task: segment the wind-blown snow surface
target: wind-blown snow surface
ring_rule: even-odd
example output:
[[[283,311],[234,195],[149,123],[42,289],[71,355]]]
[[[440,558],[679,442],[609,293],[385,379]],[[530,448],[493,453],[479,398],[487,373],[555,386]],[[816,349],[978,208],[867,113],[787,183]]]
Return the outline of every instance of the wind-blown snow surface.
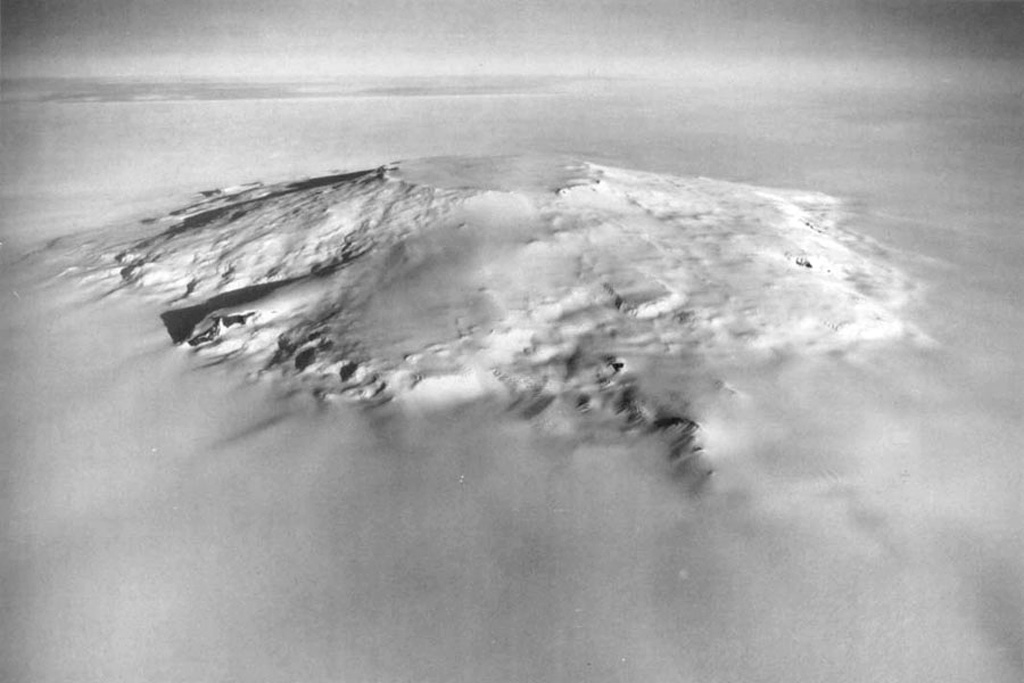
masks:
[[[1012,568],[947,569],[942,560],[963,555],[930,521],[947,510],[937,491],[976,500],[980,492],[937,487],[911,448],[890,447],[920,438],[904,422],[862,409],[874,365],[928,339],[900,319],[912,284],[888,264],[883,247],[841,229],[842,207],[831,197],[540,158],[426,160],[281,184],[210,190],[196,204],[140,227],[143,232],[62,243],[65,281],[83,285],[88,304],[67,295],[41,314],[40,349],[70,344],[83,365],[72,378],[109,378],[93,386],[64,386],[56,373],[24,374],[63,426],[55,433],[87,434],[74,482],[44,486],[68,465],[37,458],[21,464],[13,537],[52,539],[11,571],[32,587],[11,609],[27,612],[32,645],[12,661],[39,680],[676,680],[1012,680],[1012,617],[994,596],[1012,593]],[[837,413],[789,426],[799,400],[825,400]],[[110,435],[111,415],[145,426]],[[105,343],[135,348],[127,357],[103,357]],[[30,431],[11,438],[23,450],[41,437]],[[958,586],[976,582],[991,587],[970,598]],[[67,397],[85,392],[98,398],[86,408]],[[729,384],[739,373],[756,396]]]

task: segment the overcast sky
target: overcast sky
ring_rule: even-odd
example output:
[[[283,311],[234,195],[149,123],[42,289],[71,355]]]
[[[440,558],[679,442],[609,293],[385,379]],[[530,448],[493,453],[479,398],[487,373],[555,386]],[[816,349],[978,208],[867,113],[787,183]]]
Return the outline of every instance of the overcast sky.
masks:
[[[989,58],[1024,59],[1024,3],[921,0],[613,0],[2,0],[2,66],[4,76],[44,75],[321,76],[357,73],[497,73],[611,74],[668,71],[694,60],[762,59]]]

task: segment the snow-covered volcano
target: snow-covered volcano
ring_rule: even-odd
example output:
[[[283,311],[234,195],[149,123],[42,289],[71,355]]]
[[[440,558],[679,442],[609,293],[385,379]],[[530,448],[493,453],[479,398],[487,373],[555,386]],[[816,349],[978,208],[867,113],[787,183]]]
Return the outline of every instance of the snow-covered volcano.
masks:
[[[192,349],[208,363],[232,363],[252,375],[266,375],[312,391],[325,400],[346,399],[370,407],[421,413],[489,400],[553,433],[646,434],[664,440],[678,471],[698,482],[709,470],[701,451],[694,402],[700,378],[717,363],[762,363],[780,355],[848,351],[863,343],[896,338],[910,332],[897,315],[909,289],[901,274],[868,258],[878,246],[839,228],[839,202],[823,194],[777,190],[705,179],[659,175],[555,158],[435,158],[272,185],[254,184],[204,192],[200,201],[160,219],[147,237],[105,249],[90,276],[159,300],[170,342]]]

